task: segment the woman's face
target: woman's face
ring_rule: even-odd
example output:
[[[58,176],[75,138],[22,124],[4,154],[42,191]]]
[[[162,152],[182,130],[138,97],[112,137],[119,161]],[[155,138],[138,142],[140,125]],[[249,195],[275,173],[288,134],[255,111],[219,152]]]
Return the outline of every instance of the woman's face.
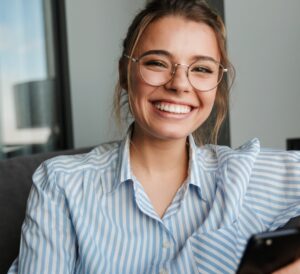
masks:
[[[147,84],[141,77],[139,72],[137,63],[132,63],[131,70],[131,106],[135,120],[135,134],[141,135],[156,139],[165,140],[185,139],[188,135],[196,130],[208,117],[212,109],[216,94],[216,88],[207,92],[202,92],[195,89],[190,83],[186,74],[186,67],[182,66],[178,67],[171,81],[164,85],[158,87]],[[205,24],[199,23],[176,16],[168,16],[160,19],[150,24],[143,33],[139,41],[133,56],[137,58],[142,55],[151,50],[156,50],[164,52],[173,63],[190,64],[197,58],[201,56],[212,58],[217,61],[220,61],[220,57],[216,37],[212,29]]]

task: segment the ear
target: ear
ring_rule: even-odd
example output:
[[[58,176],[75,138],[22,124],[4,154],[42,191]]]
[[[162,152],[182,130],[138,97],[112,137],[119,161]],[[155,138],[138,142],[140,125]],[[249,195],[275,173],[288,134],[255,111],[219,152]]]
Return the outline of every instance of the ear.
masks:
[[[128,91],[127,73],[127,61],[124,61],[124,58],[121,58],[119,62],[119,78],[120,84],[122,88],[123,89],[127,91]]]

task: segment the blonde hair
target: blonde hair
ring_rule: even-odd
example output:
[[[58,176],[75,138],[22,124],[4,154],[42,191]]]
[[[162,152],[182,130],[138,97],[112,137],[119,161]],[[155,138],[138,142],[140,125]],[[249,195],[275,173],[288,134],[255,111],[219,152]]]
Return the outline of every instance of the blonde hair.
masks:
[[[135,50],[141,36],[148,25],[153,22],[163,17],[173,15],[182,17],[192,21],[204,23],[211,27],[215,33],[220,54],[220,62],[224,67],[228,69],[229,77],[224,77],[218,86],[213,110],[208,118],[193,134],[195,140],[198,145],[202,145],[208,143],[217,143],[218,135],[223,122],[226,117],[228,111],[230,86],[227,80],[233,80],[234,76],[234,70],[228,58],[226,48],[226,34],[224,24],[220,16],[209,7],[205,1],[201,0],[151,0],[146,7],[137,14],[129,28],[123,43],[123,51],[119,61],[119,65],[120,77],[115,89],[114,100],[114,113],[120,126],[123,124],[123,120],[127,121],[131,119],[130,95],[132,96],[130,84],[130,80],[131,62],[124,58],[124,54],[131,56]],[[129,94],[122,89],[125,85]]]

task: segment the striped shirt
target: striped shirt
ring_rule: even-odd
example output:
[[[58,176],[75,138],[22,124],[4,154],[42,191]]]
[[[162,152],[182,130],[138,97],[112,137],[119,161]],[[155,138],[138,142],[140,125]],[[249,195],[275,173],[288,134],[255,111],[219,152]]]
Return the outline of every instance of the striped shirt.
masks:
[[[190,135],[190,157],[188,178],[178,191],[169,207],[162,218],[157,215],[142,185],[133,175],[130,167],[128,135],[123,141],[103,144],[86,154],[71,156],[62,156],[46,161],[38,168],[33,177],[33,183],[27,206],[26,218],[23,224],[19,255],[11,267],[9,273],[39,274],[44,273],[66,274],[71,273],[145,274],[160,273],[182,274],[197,273],[235,273],[247,241],[251,234],[268,230],[273,230],[283,225],[292,217],[300,215],[300,152],[273,151],[261,149],[257,139],[252,140],[236,150],[222,146],[207,145],[198,148]]]

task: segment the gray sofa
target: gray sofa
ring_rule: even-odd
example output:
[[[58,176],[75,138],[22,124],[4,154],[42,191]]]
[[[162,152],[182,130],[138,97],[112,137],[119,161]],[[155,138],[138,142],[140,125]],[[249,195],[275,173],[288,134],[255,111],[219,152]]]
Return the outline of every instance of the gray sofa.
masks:
[[[54,152],[30,156],[19,157],[6,160],[0,160],[0,215],[1,219],[0,224],[0,274],[6,273],[9,267],[18,254],[21,227],[25,214],[26,203],[32,182],[31,179],[33,173],[40,163],[47,159],[58,155],[84,153],[92,149],[90,148],[89,148],[75,150]],[[300,224],[300,216],[290,221],[286,226],[296,226]]]
[[[32,184],[31,178],[34,171],[39,165],[42,162],[47,159],[58,155],[83,153],[88,152],[92,148],[86,148],[82,149],[44,153],[30,156],[24,156],[13,158],[6,160],[0,160],[0,239],[0,274],[7,273],[9,267],[18,254],[21,226],[24,219],[27,198]]]

